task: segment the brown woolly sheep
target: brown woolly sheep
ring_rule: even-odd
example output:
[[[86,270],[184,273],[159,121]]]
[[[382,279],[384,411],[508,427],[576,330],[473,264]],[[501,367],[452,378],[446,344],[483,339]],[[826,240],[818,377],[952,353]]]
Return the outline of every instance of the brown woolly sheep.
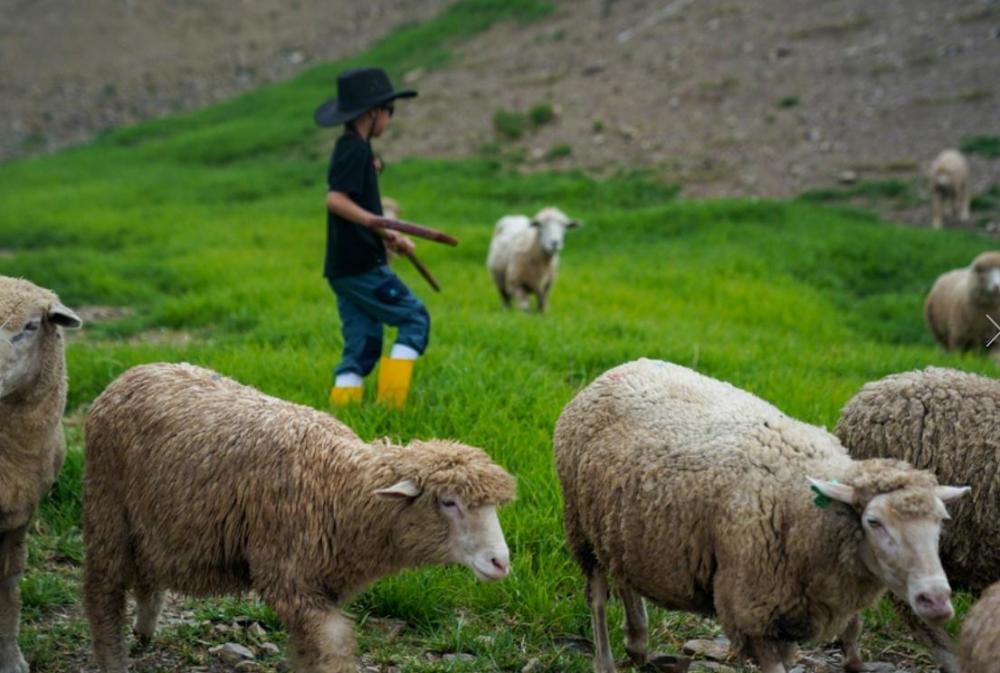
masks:
[[[950,149],[941,152],[932,162],[929,173],[932,195],[932,227],[942,228],[944,217],[950,220],[957,219],[963,222],[968,221],[970,213],[969,178],[969,168],[967,160],[958,150]]]
[[[647,624],[643,596],[665,608],[716,615],[737,651],[753,658],[765,673],[786,673],[800,640],[844,638],[847,670],[858,671],[863,667],[857,645],[860,610],[872,604],[886,588],[905,598],[922,618],[938,623],[953,616],[949,587],[937,557],[937,536],[946,513],[944,502],[963,495],[965,489],[940,486],[932,474],[893,460],[853,461],[835,437],[821,429],[787,417],[770,404],[742,390],[676,365],[641,359],[609,370],[577,395],[560,415],[554,438],[556,465],[564,495],[566,532],[570,547],[587,578],[596,647],[595,672],[612,673],[615,667],[608,640],[606,612],[610,578],[614,580],[625,606],[628,653],[637,662],[645,660]],[[819,497],[814,501],[810,483]]]
[[[1000,581],[989,588],[967,614],[963,626],[959,653],[962,673],[995,673],[1000,665]]]
[[[934,284],[925,302],[924,310],[927,323],[936,340],[947,350],[985,350],[989,342],[998,332],[990,317],[1000,323],[1000,251],[990,251],[978,255],[969,267],[950,271],[941,275]],[[1000,351],[1000,344],[993,344],[994,348]]]
[[[966,484],[972,487],[970,496],[953,506],[953,519],[943,533],[939,549],[942,564],[954,588],[978,593],[1000,578],[1000,444],[1000,381],[982,376],[943,368],[932,368],[896,374],[865,385],[845,406],[834,432],[854,458],[892,458],[908,461],[918,468],[932,471],[941,482]],[[945,673],[957,673],[959,669],[946,631],[909,618],[904,606],[897,605],[897,611],[910,622],[919,639],[932,650],[939,665]]]
[[[509,556],[495,509],[514,497],[514,479],[479,449],[444,440],[414,442],[405,447],[383,442],[366,444],[328,414],[273,398],[208,370],[189,365],[154,364],[136,367],[119,376],[95,401],[87,418],[84,531],[87,552],[83,592],[98,665],[110,673],[126,672],[124,627],[126,592],[133,589],[138,603],[135,630],[141,641],[152,637],[165,588],[199,596],[253,589],[272,606],[289,631],[297,671],[336,673],[355,672],[353,628],[341,608],[371,581],[404,568],[453,561],[468,566],[481,579],[500,579],[509,573]]]
[[[79,327],[81,322],[74,312],[63,305],[55,294],[24,280],[0,276],[0,673],[27,673],[28,667],[17,645],[20,604],[18,585],[26,560],[25,536],[39,499],[52,485],[63,462],[65,444],[61,421],[67,398],[67,385],[62,327]]]
[[[528,311],[530,307],[530,294],[536,294],[538,311],[543,314],[547,307],[548,295],[555,280],[559,263],[559,254],[564,244],[565,231],[582,226],[579,221],[571,219],[557,208],[549,207],[541,210],[532,218],[522,215],[510,215],[502,217],[496,224],[488,253],[487,266],[497,287],[505,307],[509,307],[513,298],[521,310]]]

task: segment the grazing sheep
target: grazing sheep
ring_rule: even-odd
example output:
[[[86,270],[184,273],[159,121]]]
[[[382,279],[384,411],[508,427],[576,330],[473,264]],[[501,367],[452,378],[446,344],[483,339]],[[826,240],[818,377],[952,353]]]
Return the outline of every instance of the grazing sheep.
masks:
[[[487,266],[497,287],[505,307],[509,307],[513,298],[522,311],[530,310],[530,292],[536,295],[538,312],[545,313],[548,295],[555,280],[566,230],[579,227],[582,223],[571,219],[557,208],[549,207],[540,211],[533,219],[523,215],[510,215],[502,217],[496,224],[487,259]]]
[[[737,651],[754,658],[765,673],[785,673],[800,640],[844,638],[847,670],[861,671],[858,611],[872,604],[886,588],[905,598],[922,618],[938,623],[953,616],[948,583],[937,557],[937,535],[947,514],[943,503],[964,494],[967,489],[940,486],[932,474],[893,460],[853,461],[834,436],[821,429],[787,417],[769,403],[734,387],[673,364],[642,359],[607,371],[575,397],[558,419],[554,441],[557,471],[564,492],[566,533],[571,549],[586,576],[596,645],[595,672],[610,673],[616,670],[608,642],[605,605],[609,595],[608,577],[614,580],[625,605],[627,649],[637,663],[646,659],[646,616],[642,596],[665,608],[716,615]]]
[[[967,614],[962,630],[960,650],[961,672],[966,673],[996,673],[1000,660],[1000,581],[987,590]]]
[[[495,508],[514,497],[514,479],[479,449],[441,439],[398,446],[385,442],[365,443],[328,414],[273,398],[212,372],[192,365],[155,364],[136,367],[119,376],[95,401],[87,418],[84,524],[86,555],[83,591],[98,665],[110,673],[126,672],[124,626],[126,591],[133,590],[137,600],[136,633],[142,642],[152,639],[165,588],[195,595],[220,594],[252,589],[271,605],[287,628],[299,672],[354,673],[353,628],[341,608],[367,584],[389,573],[426,564],[457,562],[468,566],[482,580],[502,579],[509,571],[509,556]]]
[[[61,423],[67,396],[64,348],[61,327],[79,327],[81,322],[77,315],[61,303],[56,295],[25,280],[0,276],[0,673],[27,673],[28,667],[17,645],[20,604],[18,585],[26,560],[25,535],[39,500],[53,483],[63,462],[65,442]]]
[[[935,228],[942,228],[944,218],[951,220],[956,218],[964,222],[968,221],[970,204],[969,191],[969,168],[966,158],[957,150],[949,149],[941,152],[933,161],[930,168],[933,219],[931,224]]]
[[[924,310],[926,321],[936,340],[947,350],[983,350],[997,333],[997,329],[989,317],[1000,323],[1000,251],[988,251],[977,256],[968,268],[952,270],[941,275],[934,284],[925,302]],[[999,350],[1000,345],[992,344]]]
[[[953,506],[953,520],[944,532],[940,544],[941,561],[952,586],[957,589],[978,593],[1000,577],[1000,445],[1000,380],[944,368],[931,367],[923,370],[896,374],[865,385],[845,406],[834,432],[854,458],[892,458],[908,461],[917,468],[931,470],[941,482],[972,485],[971,496]],[[938,663],[946,673],[958,673],[950,638],[944,630],[909,618],[904,606],[896,605],[900,615],[907,619],[920,640],[931,649]]]

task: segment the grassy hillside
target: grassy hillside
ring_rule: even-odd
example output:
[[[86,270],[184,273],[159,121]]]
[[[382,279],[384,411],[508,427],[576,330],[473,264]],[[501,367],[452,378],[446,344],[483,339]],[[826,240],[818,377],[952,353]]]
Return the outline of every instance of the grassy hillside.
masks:
[[[463,241],[456,250],[422,243],[418,251],[445,287],[437,296],[402,262],[396,269],[427,303],[434,322],[430,351],[417,365],[411,401],[403,412],[389,412],[371,403],[339,414],[365,438],[449,436],[485,448],[519,478],[519,500],[501,515],[514,557],[514,575],[502,584],[482,585],[460,568],[413,572],[378,583],[352,606],[360,617],[391,616],[411,625],[399,640],[363,625],[362,647],[381,662],[405,662],[404,671],[517,670],[534,656],[550,671],[588,671],[588,659],[552,646],[560,634],[590,635],[580,576],[563,549],[559,492],[551,460],[551,431],[562,406],[597,373],[640,355],[671,360],[749,389],[803,420],[831,427],[842,404],[865,382],[892,372],[935,364],[994,374],[985,358],[942,354],[922,326],[921,299],[938,272],[967,263],[990,243],[965,233],[915,230],[879,221],[869,214],[803,202],[730,201],[678,202],[673,188],[636,173],[598,181],[577,173],[522,174],[496,158],[445,161],[414,158],[391,166],[382,177],[383,192],[402,202],[407,218],[448,230]],[[135,363],[186,360],[207,366],[281,397],[323,408],[341,342],[334,300],[321,275],[325,229],[323,211],[325,160],[335,136],[311,127],[311,108],[329,93],[339,63],[199,113],[115,131],[87,148],[0,166],[0,274],[24,276],[56,290],[68,305],[122,308],[116,321],[93,322],[70,342],[69,460],[33,532],[22,643],[36,671],[68,671],[86,658],[87,641],[77,595],[83,549],[80,537],[81,412],[114,377]],[[492,225],[503,213],[530,212],[553,203],[586,223],[569,237],[549,316],[503,312],[483,265]],[[382,63],[395,73],[444,62],[452,39],[497,19],[528,19],[546,10],[544,3],[467,0],[435,22],[403,30],[352,63]],[[154,646],[173,658],[143,663],[144,670],[181,668],[210,660],[204,643],[247,637],[215,631],[212,625],[248,611],[272,630],[280,627],[264,605],[225,599],[183,603],[192,620],[166,627]],[[653,645],[674,652],[685,636],[714,633],[712,622],[656,612]],[[884,611],[874,616],[869,647],[900,635]],[[424,657],[426,651],[475,653],[473,662]]]

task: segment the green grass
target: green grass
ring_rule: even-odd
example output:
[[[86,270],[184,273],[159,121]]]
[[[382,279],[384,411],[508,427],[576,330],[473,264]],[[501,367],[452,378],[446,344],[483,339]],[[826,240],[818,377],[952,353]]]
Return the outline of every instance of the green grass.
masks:
[[[445,287],[433,295],[410,268],[398,264],[397,271],[426,301],[434,321],[431,348],[418,365],[408,408],[392,413],[370,403],[339,415],[365,438],[451,437],[485,448],[519,478],[519,499],[501,514],[514,559],[514,575],[502,583],[483,585],[456,567],[420,570],[385,579],[358,598],[351,610],[363,619],[389,615],[410,625],[397,642],[363,626],[360,645],[377,661],[403,663],[405,671],[517,670],[535,656],[545,671],[589,672],[588,659],[555,646],[561,634],[590,636],[581,580],[563,545],[560,497],[551,459],[551,432],[561,409],[581,387],[607,368],[642,355],[671,360],[746,388],[803,420],[832,427],[844,402],[866,381],[931,363],[993,374],[985,358],[944,354],[936,348],[921,322],[921,299],[940,271],[964,265],[992,244],[965,232],[916,230],[886,223],[863,211],[829,207],[814,200],[675,202],[676,189],[638,173],[598,180],[576,172],[520,173],[495,157],[458,161],[405,159],[383,176],[383,191],[399,199],[411,219],[448,230],[463,241],[456,250],[421,242],[418,251]],[[211,367],[277,396],[322,408],[341,345],[333,296],[322,279],[324,163],[334,137],[311,128],[311,107],[329,93],[335,71],[351,63],[381,63],[394,72],[444,63],[461,26],[485,27],[487,19],[530,18],[547,9],[542,3],[468,0],[428,24],[403,29],[362,57],[313,70],[299,78],[193,114],[159,120],[110,133],[87,148],[0,165],[0,239],[13,256],[0,258],[0,274],[25,276],[58,292],[67,305],[129,306],[133,314],[113,323],[89,325],[69,342],[70,414],[76,417],[113,378],[132,365],[154,361],[188,361]],[[87,649],[79,610],[81,433],[76,422],[68,430],[68,460],[32,531],[22,644],[37,672],[76,670]],[[504,213],[529,212],[553,204],[587,223],[569,236],[549,316],[504,312],[483,266],[493,223]],[[167,627],[154,644],[181,667],[205,661],[205,639],[226,640],[203,625]],[[717,633],[712,621],[655,610],[652,620],[654,648],[676,651],[685,637]],[[232,599],[188,603],[200,621],[222,623],[247,613],[271,630],[280,628],[269,609],[255,601]],[[868,643],[908,639],[894,619],[876,612]],[[428,659],[427,651],[475,653],[474,663]]]
[[[971,154],[978,154],[987,158],[994,159],[1000,157],[1000,136],[994,135],[978,135],[965,138],[959,148],[964,152]]]

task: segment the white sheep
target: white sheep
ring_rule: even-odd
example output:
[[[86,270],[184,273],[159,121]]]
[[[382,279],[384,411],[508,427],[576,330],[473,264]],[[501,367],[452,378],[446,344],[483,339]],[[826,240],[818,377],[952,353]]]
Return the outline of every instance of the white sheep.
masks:
[[[988,589],[968,612],[962,630],[959,654],[961,659],[962,673],[995,673],[1000,665],[1000,581]]]
[[[936,340],[947,350],[986,350],[987,345],[998,332],[994,322],[1000,323],[1000,251],[988,251],[977,256],[969,267],[950,271],[943,274],[936,280],[925,301],[924,312],[927,324]],[[996,349],[1000,349],[1000,344],[992,344]]]
[[[523,215],[506,215],[496,223],[488,254],[487,266],[497,287],[505,307],[510,307],[512,298],[522,311],[530,310],[530,293],[536,295],[538,311],[544,313],[547,307],[548,295],[555,280],[559,262],[559,254],[563,247],[566,230],[582,226],[579,221],[571,219],[557,208],[550,207],[540,210],[533,219]]]
[[[968,221],[970,215],[969,168],[967,160],[958,150],[948,149],[941,152],[932,162],[929,173],[932,195],[932,227],[941,229],[945,218],[950,220],[956,218],[963,222]]]
[[[365,443],[330,415],[270,397],[211,371],[189,365],[154,364],[136,367],[119,376],[93,403],[86,424],[83,527],[86,547],[83,594],[98,664],[107,673],[125,673],[127,665],[124,629],[126,593],[132,589],[137,601],[135,632],[146,643],[154,632],[165,588],[195,595],[221,594],[253,589],[273,608],[288,630],[297,670],[318,673],[355,673],[353,627],[341,608],[369,583],[392,572],[432,563],[462,563],[486,581],[505,577],[509,570],[509,554],[495,508],[514,497],[514,479],[479,449],[444,440],[414,442],[404,447],[385,442]]]
[[[906,461],[918,468],[931,470],[942,481],[972,486],[971,496],[953,506],[952,519],[940,542],[940,557],[952,587],[977,594],[1000,577],[1000,484],[1000,379],[944,368],[930,367],[923,370],[899,373],[868,383],[845,405],[834,432],[855,459],[892,458]],[[959,673],[950,636],[945,629],[911,619],[906,608],[897,601],[895,607],[920,640],[930,648],[943,673]]]
[[[64,348],[61,328],[81,326],[79,317],[61,303],[56,295],[25,280],[0,276],[0,673],[27,673],[28,667],[17,645],[20,604],[18,585],[26,560],[25,536],[39,500],[53,483],[63,462],[65,445],[62,422],[67,395]]]
[[[625,604],[627,651],[637,663],[646,658],[647,622],[643,596],[664,608],[716,615],[737,651],[754,658],[764,673],[785,673],[800,640],[844,638],[847,671],[863,669],[856,642],[860,630],[859,611],[873,603],[886,588],[905,599],[923,619],[939,624],[953,616],[949,586],[937,556],[937,540],[947,501],[963,495],[968,489],[939,486],[933,474],[894,460],[853,461],[835,437],[820,428],[793,420],[754,395],[680,366],[644,359],[611,369],[578,394],[561,413],[554,435],[556,466],[563,491],[568,544],[587,579],[595,643],[595,672],[615,672],[607,631],[606,603],[612,578]]]

